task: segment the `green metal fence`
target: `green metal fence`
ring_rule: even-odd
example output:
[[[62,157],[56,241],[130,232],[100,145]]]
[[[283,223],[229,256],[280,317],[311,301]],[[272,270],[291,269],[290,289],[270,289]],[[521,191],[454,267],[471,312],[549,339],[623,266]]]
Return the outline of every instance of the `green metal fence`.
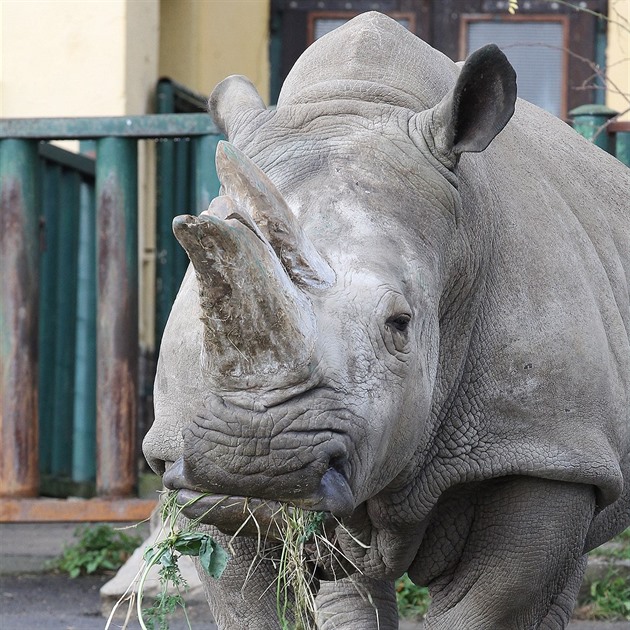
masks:
[[[133,493],[137,476],[138,334],[138,240],[137,143],[139,139],[170,140],[187,148],[186,201],[163,212],[164,223],[180,212],[201,212],[219,190],[213,159],[220,135],[206,114],[167,114],[135,117],[55,119],[17,119],[0,121],[0,179],[2,246],[0,261],[2,276],[0,382],[3,454],[0,464],[0,496],[36,496],[40,490],[40,475],[67,478],[76,485],[96,479],[96,493],[102,496],[125,496]],[[94,140],[96,148],[96,160],[64,152],[46,142],[64,139]],[[164,169],[158,173],[162,198],[179,185]],[[164,241],[175,241],[171,234],[162,236]]]
[[[188,259],[185,252],[173,238],[171,223],[175,215],[188,213],[195,194],[195,182],[199,176],[196,172],[198,168],[205,169],[204,164],[198,165],[195,148],[190,142],[180,139],[171,140],[163,139],[156,147],[157,170],[156,231],[156,277],[155,346],[159,347],[163,331],[172,305],[188,265]],[[206,99],[171,79],[163,78],[157,83],[156,96],[157,111],[161,114],[184,113],[192,114],[206,111]],[[219,183],[217,179],[213,184],[213,188],[218,190]]]

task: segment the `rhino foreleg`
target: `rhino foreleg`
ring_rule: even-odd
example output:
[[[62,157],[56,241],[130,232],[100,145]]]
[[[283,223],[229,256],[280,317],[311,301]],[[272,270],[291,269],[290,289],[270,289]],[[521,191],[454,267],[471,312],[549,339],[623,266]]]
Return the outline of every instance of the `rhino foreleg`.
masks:
[[[225,570],[220,579],[214,579],[206,575],[203,570],[198,570],[211,611],[220,630],[233,630],[249,628],[260,630],[278,630],[279,624],[277,615],[275,581],[278,574],[270,560],[260,560],[258,541],[252,538],[225,536],[213,528],[207,528],[212,532],[213,538],[229,551],[230,557]],[[263,555],[270,557],[272,551]]]
[[[317,629],[322,630],[355,630],[359,628],[363,630],[396,630],[398,626],[398,616],[394,586],[393,582],[389,581],[373,579],[356,573],[353,577],[333,582],[322,582],[317,597]]]
[[[426,630],[482,629],[519,630],[544,628],[550,630],[560,630],[568,624],[585,568],[584,543],[595,509],[595,495],[593,487],[550,480],[522,477],[510,477],[488,482],[469,497],[472,508],[465,545],[458,562],[431,582],[432,606],[425,625]]]

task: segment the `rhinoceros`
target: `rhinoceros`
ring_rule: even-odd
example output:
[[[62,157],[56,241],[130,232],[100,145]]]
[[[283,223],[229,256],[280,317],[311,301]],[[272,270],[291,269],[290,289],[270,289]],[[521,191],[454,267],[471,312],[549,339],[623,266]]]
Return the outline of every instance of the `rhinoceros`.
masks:
[[[382,14],[365,13],[317,41],[300,58],[285,81],[275,110],[267,109],[252,84],[240,75],[224,79],[210,96],[210,112],[229,140],[220,144],[215,159],[222,192],[201,215],[176,217],[173,231],[192,260],[163,335],[155,387],[155,421],[143,444],[147,460],[182,503],[198,499],[184,511],[190,519],[201,515],[219,542],[230,541],[231,558],[220,580],[201,575],[219,629],[278,628],[274,560],[263,559],[251,570],[261,542],[247,516],[254,509],[270,524],[279,504],[321,512],[335,521],[329,531],[355,574],[334,580],[324,566],[318,579],[316,627],[361,630],[398,628],[394,582],[402,574],[431,589],[432,603],[424,626],[430,630],[565,628],[587,563],[585,553],[630,525],[630,179],[627,167],[577,135],[566,123],[516,97],[516,74],[501,50],[490,44],[458,65]]]

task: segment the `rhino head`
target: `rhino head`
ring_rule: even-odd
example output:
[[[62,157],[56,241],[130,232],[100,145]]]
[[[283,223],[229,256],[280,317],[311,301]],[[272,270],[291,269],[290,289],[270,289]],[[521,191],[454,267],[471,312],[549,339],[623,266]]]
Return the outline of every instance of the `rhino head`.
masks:
[[[464,305],[475,279],[468,241],[475,216],[462,217],[455,169],[461,153],[483,151],[512,116],[516,92],[514,71],[496,46],[476,52],[460,71],[440,54],[430,91],[405,85],[414,79],[397,75],[383,84],[365,61],[371,54],[390,54],[408,34],[387,28],[393,42],[375,45],[372,29],[337,31],[320,45],[320,53],[299,64],[287,81],[275,112],[266,109],[251,83],[242,77],[229,77],[215,89],[210,101],[212,115],[230,140],[219,145],[216,160],[222,191],[202,215],[176,217],[173,227],[192,264],[180,289],[164,334],[155,386],[156,420],[144,443],[145,456],[168,487],[179,490],[180,503],[209,493],[186,510],[227,532],[239,531],[248,508],[271,514],[276,501],[330,513],[340,519],[351,519],[370,510],[376,498],[399,486],[432,440],[437,404],[449,396],[440,384],[446,371],[456,372],[461,366],[445,356],[471,333],[464,328],[442,342],[445,309],[457,299]],[[344,62],[328,69],[324,46],[344,37]],[[427,47],[427,58],[416,61],[430,67],[438,53]],[[371,511],[372,524],[387,516]]]

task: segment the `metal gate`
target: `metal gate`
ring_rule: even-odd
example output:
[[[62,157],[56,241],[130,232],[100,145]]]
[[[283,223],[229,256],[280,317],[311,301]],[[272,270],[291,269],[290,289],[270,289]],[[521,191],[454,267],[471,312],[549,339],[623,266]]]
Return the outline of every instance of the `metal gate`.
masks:
[[[94,479],[97,497],[128,497],[134,494],[137,476],[138,327],[137,148],[138,139],[170,140],[187,147],[186,212],[201,212],[219,190],[213,159],[220,134],[206,114],[164,114],[132,117],[60,119],[20,119],[0,121],[1,249],[2,284],[0,376],[2,456],[0,463],[0,497],[34,497],[40,493],[40,475],[71,480],[74,495]],[[96,144],[96,160],[74,155],[43,143],[63,139],[91,139]],[[161,198],[165,198],[176,184],[161,171]],[[25,518],[26,501],[18,508],[3,501],[3,511]]]

